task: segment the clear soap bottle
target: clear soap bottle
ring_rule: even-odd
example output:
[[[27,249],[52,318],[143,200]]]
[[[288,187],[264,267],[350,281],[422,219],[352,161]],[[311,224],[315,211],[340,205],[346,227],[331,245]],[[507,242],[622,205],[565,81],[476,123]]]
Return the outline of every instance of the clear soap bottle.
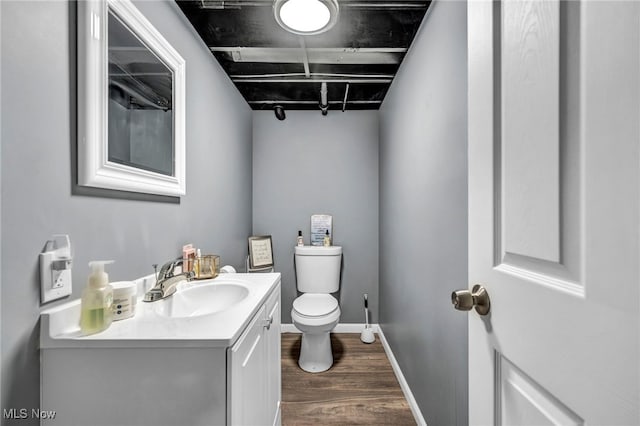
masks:
[[[329,230],[326,230],[323,240],[323,245],[324,247],[328,247],[331,246],[331,238],[329,232]]]
[[[304,242],[302,232],[301,230],[298,231],[297,242],[297,246],[304,246]]]
[[[104,271],[104,265],[112,263],[114,261],[93,261],[88,263],[91,270],[88,280],[87,285],[83,291],[81,302],[81,313],[80,324],[82,335],[88,335],[97,333],[106,329],[111,325],[113,318],[112,306],[113,300],[113,289],[109,282],[108,276]]]

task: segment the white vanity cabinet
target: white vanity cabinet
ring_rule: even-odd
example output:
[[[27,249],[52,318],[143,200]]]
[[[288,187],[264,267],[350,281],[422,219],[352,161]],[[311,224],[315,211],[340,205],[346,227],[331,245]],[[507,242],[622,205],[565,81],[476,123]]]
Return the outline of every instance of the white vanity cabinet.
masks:
[[[56,416],[45,421],[47,425],[78,426],[151,425],[155,426],[280,425],[281,366],[280,361],[280,273],[262,274],[237,274],[224,278],[223,285],[235,284],[244,286],[249,290],[246,299],[229,310],[208,316],[191,318],[164,320],[153,312],[153,303],[138,303],[138,312],[134,318],[116,322],[107,330],[92,336],[80,337],[78,325],[80,302],[71,302],[44,312],[41,317],[41,410],[55,411]]]
[[[227,350],[230,370],[228,388],[230,406],[228,423],[235,426],[272,425],[280,425],[281,370],[280,359],[280,292],[278,288],[270,297],[235,344]]]

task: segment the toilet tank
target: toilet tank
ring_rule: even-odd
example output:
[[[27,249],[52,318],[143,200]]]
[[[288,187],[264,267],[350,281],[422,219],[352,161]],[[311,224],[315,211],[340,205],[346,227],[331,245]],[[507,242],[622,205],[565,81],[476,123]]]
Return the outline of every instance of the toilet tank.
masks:
[[[295,246],[295,264],[297,288],[300,292],[307,293],[332,293],[338,291],[340,282],[340,271],[341,265],[342,247],[338,246],[332,246],[328,247],[320,246]]]

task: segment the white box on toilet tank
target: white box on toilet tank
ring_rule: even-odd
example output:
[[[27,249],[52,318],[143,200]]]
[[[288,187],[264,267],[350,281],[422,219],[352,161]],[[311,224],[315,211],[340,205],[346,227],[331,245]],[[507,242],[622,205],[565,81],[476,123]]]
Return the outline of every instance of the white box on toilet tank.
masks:
[[[295,266],[297,283],[297,287],[300,292],[307,293],[332,293],[338,291],[340,282],[340,273],[341,265],[342,247],[338,246],[322,247],[324,246],[295,246]]]

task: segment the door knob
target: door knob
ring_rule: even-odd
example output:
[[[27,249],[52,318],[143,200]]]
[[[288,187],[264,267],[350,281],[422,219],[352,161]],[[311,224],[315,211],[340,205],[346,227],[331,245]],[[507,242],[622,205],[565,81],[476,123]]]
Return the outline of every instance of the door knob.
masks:
[[[451,297],[452,303],[457,310],[468,311],[475,307],[477,313],[481,315],[487,315],[490,310],[490,301],[489,296],[486,290],[483,286],[476,284],[471,291],[467,290],[459,290],[452,292]]]

